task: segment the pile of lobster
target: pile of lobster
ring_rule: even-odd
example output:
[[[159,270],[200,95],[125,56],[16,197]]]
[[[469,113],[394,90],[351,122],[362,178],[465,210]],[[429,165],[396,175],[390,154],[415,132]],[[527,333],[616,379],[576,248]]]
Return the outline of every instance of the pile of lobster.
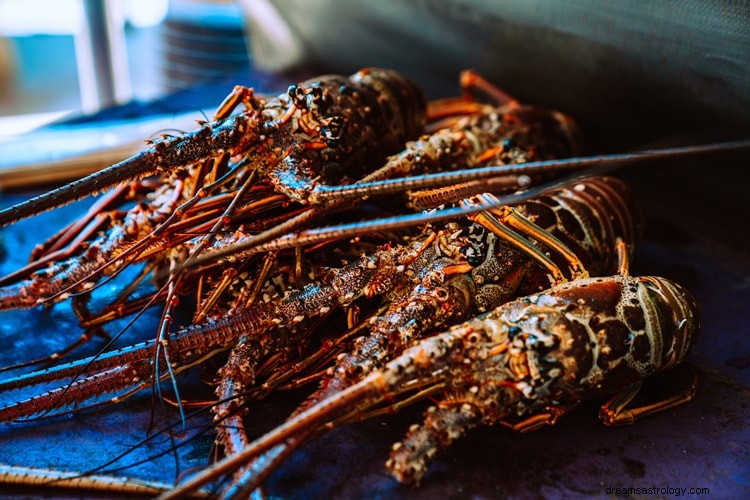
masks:
[[[398,481],[418,484],[435,454],[476,426],[500,424],[525,432],[552,424],[583,399],[611,396],[600,412],[605,424],[618,425],[690,400],[695,388],[643,407],[629,407],[644,377],[679,364],[687,356],[698,329],[697,306],[685,289],[663,277],[629,277],[629,261],[643,229],[643,216],[633,193],[621,179],[595,175],[600,170],[638,159],[746,147],[746,142],[579,159],[575,124],[559,112],[519,103],[472,73],[462,75],[465,96],[426,103],[419,88],[391,70],[365,69],[349,77],[327,76],[295,85],[278,97],[260,97],[238,86],[213,117],[193,132],[153,140],[141,154],[60,188],[0,212],[0,224],[5,225],[107,189],[84,216],[36,247],[27,266],[0,279],[0,309],[34,308],[61,303],[73,308],[88,338],[118,318],[137,317],[147,308],[161,308],[158,330],[143,332],[143,342],[70,361],[83,338],[65,350],[9,367],[17,374],[0,379],[0,392],[50,383],[59,385],[0,409],[0,422],[16,422],[118,402],[151,387],[180,407],[191,396],[180,392],[181,374],[197,366],[215,367],[215,400],[209,403],[222,458],[176,486],[16,467],[3,469],[2,481],[176,496],[220,493],[227,498],[247,498],[296,449],[333,426],[380,415],[429,398],[436,403],[393,449],[385,466]],[[253,402],[278,389],[312,387],[309,398],[282,424],[254,441],[246,426]],[[138,276],[98,310],[91,310],[90,295],[127,269]],[[174,325],[176,314],[191,315],[189,327]]]

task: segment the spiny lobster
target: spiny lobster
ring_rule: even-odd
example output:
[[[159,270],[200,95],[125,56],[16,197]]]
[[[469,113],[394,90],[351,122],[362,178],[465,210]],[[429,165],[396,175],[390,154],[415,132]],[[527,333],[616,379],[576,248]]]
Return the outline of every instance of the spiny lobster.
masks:
[[[499,108],[459,106],[469,117],[451,124],[451,129],[439,129],[430,137],[408,145],[405,152],[390,159],[384,168],[364,178],[362,183],[345,186],[324,186],[300,174],[287,175],[286,167],[313,164],[309,157],[320,151],[335,150],[346,141],[338,136],[336,119],[328,123],[319,110],[321,93],[292,87],[286,95],[276,99],[283,104],[274,112],[262,113],[255,108],[264,108],[268,103],[258,104],[252,94],[242,91],[232,97],[232,102],[249,100],[248,113],[256,117],[266,130],[285,130],[290,137],[302,129],[300,147],[276,150],[269,169],[262,161],[254,166],[259,174],[241,174],[250,160],[238,160],[235,153],[242,153],[247,141],[238,139],[230,134],[226,129],[234,127],[238,133],[244,126],[242,120],[231,117],[223,119],[219,124],[204,126],[203,131],[164,141],[166,146],[157,146],[132,160],[149,166],[131,173],[121,166],[86,181],[90,185],[124,176],[160,171],[164,163],[153,160],[159,152],[156,148],[163,148],[175,168],[181,173],[166,179],[166,183],[157,189],[153,199],[166,200],[146,205],[156,213],[163,208],[164,214],[144,225],[145,230],[124,242],[116,242],[117,251],[100,260],[99,268],[86,270],[78,281],[64,280],[63,286],[56,291],[40,293],[27,304],[34,305],[43,297],[61,298],[60,293],[72,284],[73,288],[97,277],[93,273],[100,272],[109,265],[133,262],[139,257],[153,254],[152,246],[166,248],[165,260],[171,259],[175,241],[164,243],[177,235],[198,227],[214,236],[213,242],[200,236],[188,250],[197,274],[205,271],[200,265],[215,265],[220,269],[213,279],[230,269],[232,263],[244,256],[301,244],[308,233],[262,243],[293,226],[283,223],[262,234],[263,238],[246,234],[233,218],[244,200],[255,175],[265,176],[269,181],[294,199],[329,204],[318,210],[310,210],[317,216],[323,215],[326,210],[342,208],[342,198],[366,196],[378,193],[425,187],[461,181],[475,182],[456,190],[458,194],[438,197],[439,201],[456,200],[473,191],[481,191],[497,182],[494,178],[501,173],[541,175],[556,168],[565,170],[601,163],[602,158],[574,159],[566,162],[530,161],[549,158],[542,148],[533,144],[552,129],[565,145],[562,150],[572,150],[569,122],[558,115],[507,103]],[[6,417],[12,419],[20,416],[48,410],[53,406],[81,400],[102,392],[103,388],[142,388],[155,380],[168,378],[164,358],[153,358],[154,347],[163,343],[169,346],[170,357],[169,362],[177,367],[176,372],[202,360],[208,354],[231,347],[243,332],[260,332],[272,330],[282,323],[289,323],[292,327],[306,320],[307,316],[324,315],[340,304],[352,302],[356,295],[329,293],[322,303],[303,301],[321,287],[319,283],[311,283],[280,299],[251,305],[248,311],[210,323],[202,323],[174,334],[162,336],[157,340],[119,352],[7,380],[5,387],[67,377],[77,377],[86,364],[85,378],[78,380],[72,385],[21,405],[4,409]],[[422,266],[423,275],[408,287],[395,287],[393,304],[417,302],[428,295],[416,289],[425,284],[437,295],[441,295],[430,273],[446,275],[445,269],[456,265],[455,260],[449,265],[439,264],[436,269],[418,262],[426,256],[428,248],[459,247],[449,236],[465,223],[459,222],[457,226],[434,230],[435,240],[427,244],[418,238],[400,247],[400,251],[385,249],[339,269],[339,280],[351,289],[377,294],[391,285],[381,282],[381,273],[390,274],[392,280],[397,281],[402,278],[394,276],[410,266]],[[0,216],[0,220],[22,217],[55,205],[59,196],[67,200],[75,198],[82,194],[80,186],[74,184],[61,192],[11,209]],[[522,163],[517,166],[456,171],[448,174],[425,175],[418,178],[398,179],[392,182],[378,180],[391,175],[406,175],[425,172],[424,166],[433,166],[441,162],[439,169],[453,169],[496,161],[500,163]],[[189,149],[187,145],[196,143],[211,146],[212,140],[218,149],[205,155],[221,159],[211,166],[202,162],[192,167],[195,157],[181,153]],[[565,255],[561,264],[545,263],[547,271],[557,268],[560,275],[566,274],[569,264],[574,270],[570,277],[580,272],[568,257],[578,252],[561,253],[570,243],[554,246],[552,253],[557,256]],[[249,352],[268,351],[280,341],[276,338],[265,336],[257,343],[240,342],[237,352],[245,356]],[[415,95],[407,92],[395,99],[386,99],[390,104],[397,103],[406,117],[417,117],[419,113],[413,104]],[[450,271],[464,276],[475,267],[468,260],[481,254],[462,254],[458,253],[459,264]],[[470,307],[466,306],[463,311],[446,309],[452,319],[438,317],[433,327],[439,328],[468,315]],[[221,198],[211,216],[201,216],[207,192]],[[202,225],[178,224],[178,219],[191,209]],[[230,402],[230,407],[219,405],[216,410],[221,421],[225,415],[230,415],[239,405]],[[545,250],[537,252],[522,243],[523,251],[542,263]],[[380,257],[387,255],[395,256],[401,261],[389,267],[381,267]],[[231,379],[231,362],[225,370],[225,385],[241,385],[245,381]],[[653,152],[615,158],[621,160],[654,156]],[[513,212],[502,212],[503,221],[518,220]],[[259,152],[263,159],[267,144],[245,156],[251,158]],[[552,126],[536,127],[534,123],[540,120],[552,120]],[[349,275],[363,281],[358,289],[355,283],[345,283]],[[59,241],[71,241],[71,235],[76,233],[75,226]],[[169,274],[168,283],[176,283],[176,275],[168,270],[162,274]],[[454,302],[461,299],[462,291],[446,297]],[[128,212],[133,219],[144,218],[137,210]],[[304,191],[295,190],[295,182],[301,180],[305,187]],[[258,199],[270,188],[256,187]],[[227,395],[238,392],[238,387],[223,388]],[[506,224],[488,224],[501,233]],[[336,280],[336,271],[331,271],[324,280]],[[317,142],[310,139],[311,130],[319,133]],[[145,191],[155,191],[149,181],[145,181]],[[384,355],[382,361],[398,355],[398,351]],[[236,145],[237,149],[225,154],[229,143]],[[234,231],[237,237],[219,235],[229,230]],[[686,150],[667,151],[664,155],[681,154]],[[291,217],[295,224],[311,220]],[[537,282],[547,284],[545,271]],[[126,233],[129,226],[123,224],[116,228]],[[714,149],[739,146],[735,144],[707,148]],[[550,241],[531,241],[531,247]],[[119,251],[130,256],[128,260],[120,258]],[[233,261],[220,260],[233,253]],[[535,239],[540,232],[525,233]],[[494,307],[494,298],[483,307]],[[234,157],[234,163],[227,165],[228,156]],[[212,169],[216,171],[205,179],[205,173]],[[516,176],[511,183],[525,181]],[[472,244],[464,242],[464,248],[472,248]],[[228,178],[233,185],[227,189]],[[307,124],[295,123],[296,118]],[[435,153],[434,159],[425,153]],[[611,255],[611,240],[607,246]],[[406,337],[409,343],[417,339]],[[475,181],[489,177],[489,181]],[[362,225],[354,230],[362,232]],[[60,246],[55,239],[52,246]],[[522,239],[515,238],[517,246]],[[560,281],[559,274],[553,281]],[[291,133],[283,127],[291,127]],[[337,288],[329,285],[329,291]],[[246,325],[243,320],[253,321]],[[459,150],[464,155],[455,155]],[[128,192],[129,200],[134,197]],[[210,314],[202,311],[204,317]],[[322,161],[326,165],[332,162]]]
[[[386,246],[341,268],[328,270],[321,279],[296,290],[289,290],[275,301],[268,297],[243,310],[238,308],[229,317],[194,325],[167,338],[172,361],[180,371],[217,349],[225,349],[244,336],[257,362],[289,339],[267,333],[281,327],[290,327],[318,316],[325,316],[337,307],[352,303],[359,297],[373,297],[388,293],[392,306],[382,316],[370,319],[371,341],[370,352],[357,354],[360,361],[347,360],[348,368],[340,368],[346,373],[398,350],[427,331],[461,319],[474,312],[490,309],[514,296],[546,288],[550,282],[579,277],[587,268],[597,274],[611,272],[615,261],[613,251],[615,241],[622,237],[632,246],[642,230],[641,217],[625,184],[613,178],[596,178],[551,190],[502,214],[503,222],[496,221],[490,212],[476,216],[489,230],[477,223],[450,223],[441,228],[429,228],[406,244]],[[73,386],[0,410],[0,420],[13,421],[59,405],[70,404],[98,394],[152,384],[154,341],[0,381],[0,390],[76,376],[80,377]],[[251,380],[237,381],[238,367],[226,368],[227,380],[247,386]],[[243,371],[249,378],[254,369],[248,365],[249,350],[244,346]],[[515,232],[525,233],[534,243]],[[515,224],[515,231],[504,224]]]
[[[84,221],[89,225],[73,243],[86,250],[80,255],[60,261],[16,284],[8,286],[0,291],[0,306],[7,308],[28,307],[39,303],[66,298],[69,290],[86,290],[94,285],[102,271],[115,272],[139,260],[154,259],[153,267],[167,268],[185,253],[214,257],[214,248],[231,249],[234,236],[218,238],[213,246],[206,244],[205,238],[176,238],[180,234],[236,228],[234,235],[246,235],[247,220],[237,217],[243,212],[255,215],[254,209],[264,210],[280,201],[272,196],[272,203],[262,197],[269,192],[261,186],[255,186],[241,195],[243,188],[205,199],[205,189],[192,186],[185,191],[196,194],[178,206],[185,182],[178,179],[159,186],[150,203],[138,205],[125,214],[120,225],[114,220],[109,230],[84,246],[80,243],[101,224],[101,210],[116,202],[126,188],[121,188],[95,207]],[[382,169],[364,179],[370,182],[386,175],[422,172],[427,168],[454,168],[464,164],[473,165],[491,158],[497,161],[515,163],[544,154],[543,137],[558,128],[557,135],[570,140],[570,121],[556,114],[510,104],[503,110],[486,106],[479,107],[468,105],[470,119],[408,146],[405,152],[390,159]],[[287,94],[265,104],[262,112],[274,117],[279,114],[268,111],[281,107],[279,102],[291,101],[283,119],[273,119],[274,127],[283,127],[290,121],[304,118],[304,111],[320,113],[323,107],[317,100],[332,98],[323,87],[342,78],[329,77],[319,82],[300,87],[292,86]],[[354,75],[351,80],[363,82],[383,93],[381,100],[394,104],[416,94],[415,89],[391,72],[371,69]],[[3,279],[5,283],[27,276],[43,265],[69,255],[70,251],[59,248],[85,226],[78,222],[39,250],[46,254],[26,268]],[[390,108],[389,119],[397,121],[392,127],[403,132],[403,122],[410,118],[418,122],[417,99],[407,99],[407,104],[401,103],[401,114]],[[174,288],[181,278],[169,272],[169,292],[164,294],[164,286],[149,303],[158,298],[165,300],[167,309],[177,293]],[[126,307],[119,299],[98,318],[110,318],[133,311],[135,306]],[[127,165],[147,163],[155,152],[149,151],[112,168],[112,172],[122,172]],[[62,189],[64,196],[71,196],[84,186],[96,183],[101,173]],[[352,144],[358,144],[359,134],[353,139],[338,138],[331,147],[345,145],[343,152],[361,154]],[[196,133],[172,144],[178,150],[188,144],[195,149],[202,145],[195,140],[205,135]],[[8,209],[16,214],[41,207],[48,202],[36,200]],[[74,304],[85,325],[96,325],[78,299]],[[350,113],[345,121],[354,131],[362,128],[354,118],[363,119],[360,115]],[[303,106],[293,99],[300,93],[317,98]],[[342,156],[329,152],[317,161],[326,165]],[[292,149],[284,159],[294,162],[295,155],[308,148],[300,146]],[[165,309],[162,331],[167,329],[171,314]],[[39,200],[58,200],[61,195],[53,193]],[[257,150],[245,155],[258,164]],[[574,144],[562,145],[552,142],[556,147],[570,150]],[[222,266],[224,274],[232,274],[233,266]],[[246,203],[245,207],[231,209],[239,201]],[[301,133],[301,144],[307,144],[308,136]],[[320,194],[318,184],[309,197]],[[241,161],[231,172],[244,169]],[[211,292],[214,298],[221,293],[220,289]],[[345,93],[357,97],[357,92],[350,90]],[[249,108],[255,110],[261,104],[255,103]],[[226,114],[225,105],[220,108],[220,114]],[[553,124],[539,125],[546,119]],[[182,214],[187,220],[175,221]],[[203,129],[219,128],[208,124]],[[208,314],[202,311],[197,317],[204,317]],[[340,95],[336,105],[342,106]],[[367,130],[377,132],[377,126]],[[221,189],[227,188],[217,180]],[[337,92],[345,92],[343,85]]]
[[[215,120],[190,133],[155,141],[151,148],[120,163],[41,196],[0,211],[0,225],[47,210],[123,182],[155,174],[166,176],[161,184],[135,182],[118,188],[92,210],[87,218],[57,235],[32,255],[33,265],[2,280],[4,284],[24,280],[0,292],[0,309],[32,307],[43,301],[66,299],[66,292],[87,289],[104,273],[113,273],[139,258],[140,253],[159,244],[166,245],[165,255],[180,242],[169,239],[192,230],[213,233],[234,228],[258,212],[238,205],[253,205],[257,210],[283,202],[259,187],[260,194],[252,192],[256,179],[267,180],[276,189],[292,199],[300,199],[305,188],[322,182],[338,182],[344,177],[356,178],[400,149],[405,141],[418,135],[424,126],[424,100],[419,89],[392,71],[372,69],[359,72],[349,77],[329,76],[290,86],[288,92],[272,99],[257,98],[250,89],[238,87],[219,108]],[[120,215],[110,211],[121,203],[138,201],[135,207]],[[207,243],[204,236],[190,249],[196,253]],[[32,275],[34,271],[55,260],[56,265]],[[102,228],[103,234],[86,243],[86,238]],[[191,219],[192,225],[173,224],[183,217]],[[245,107],[241,113],[228,115],[239,103]]]
[[[238,395],[253,383],[253,374],[264,357],[295,337],[266,334],[278,326],[291,326],[317,315],[323,315],[342,303],[351,303],[359,294],[371,295],[392,289],[392,306],[381,316],[370,319],[371,338],[355,343],[355,353],[339,359],[338,373],[316,398],[323,399],[346,387],[360,374],[365,374],[398,354],[427,331],[459,321],[472,313],[494,307],[511,297],[548,286],[549,280],[564,281],[566,276],[579,277],[584,271],[581,260],[596,273],[613,271],[615,239],[624,238],[633,243],[641,230],[640,215],[624,183],[610,177],[583,181],[545,193],[502,214],[505,223],[489,223],[490,212],[477,217],[500,235],[484,229],[482,225],[450,223],[442,230],[431,229],[408,245],[390,246],[330,273],[321,282],[313,283],[274,302],[263,302],[225,319],[193,327],[169,337],[170,359],[178,372],[217,349],[226,348],[243,336],[222,372],[223,377],[218,392],[220,402],[215,408],[218,432],[227,454],[240,451],[246,443]],[[13,420],[116,390],[136,390],[153,383],[153,342],[6,380],[3,389],[86,374],[72,384],[1,410],[3,420]],[[503,224],[513,224],[536,243],[532,244]],[[545,255],[550,251],[559,265]],[[165,365],[157,373],[167,373]]]
[[[174,498],[235,470],[281,443],[297,447],[309,436],[330,428],[329,422],[343,423],[357,414],[416,391],[419,398],[442,391],[446,396],[426,413],[424,425],[411,427],[405,441],[395,444],[386,466],[400,482],[418,482],[437,451],[448,446],[473,426],[504,423],[523,431],[551,424],[581,400],[604,395],[616,394],[612,401],[602,407],[601,415],[606,423],[613,424],[679,404],[692,398],[693,387],[685,394],[641,411],[623,410],[637,392],[643,378],[682,362],[694,343],[699,326],[697,304],[683,288],[666,278],[617,276],[575,280],[511,302],[449,330],[424,339],[359,382],[318,403],[248,445],[242,451],[217,463],[161,498]],[[243,487],[250,491],[260,483],[250,478]]]

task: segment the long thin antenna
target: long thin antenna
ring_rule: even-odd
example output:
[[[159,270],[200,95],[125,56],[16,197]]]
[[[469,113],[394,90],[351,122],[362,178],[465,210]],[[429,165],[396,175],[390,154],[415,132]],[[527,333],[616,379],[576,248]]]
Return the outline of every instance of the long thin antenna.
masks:
[[[197,256],[191,261],[191,265],[200,266],[228,257],[240,258],[261,253],[304,246],[331,240],[337,240],[356,236],[365,233],[413,227],[430,222],[439,222],[488,210],[499,206],[516,204],[535,197],[547,190],[589,176],[588,172],[584,174],[578,174],[537,186],[521,193],[512,194],[499,197],[491,202],[477,204],[469,206],[434,210],[428,212],[403,215],[395,217],[374,219],[310,229],[288,234],[259,245],[252,237]]]
[[[549,174],[584,169],[591,169],[594,174],[613,165],[622,166],[626,164],[644,160],[661,159],[729,151],[750,148],[750,139],[692,146],[647,150],[635,152],[539,161],[519,164],[481,167],[451,172],[444,172],[405,178],[393,179],[339,186],[317,185],[309,199],[315,202],[324,202],[330,200],[345,198],[356,198],[389,194],[411,190],[444,186],[468,181],[483,180],[513,174]]]

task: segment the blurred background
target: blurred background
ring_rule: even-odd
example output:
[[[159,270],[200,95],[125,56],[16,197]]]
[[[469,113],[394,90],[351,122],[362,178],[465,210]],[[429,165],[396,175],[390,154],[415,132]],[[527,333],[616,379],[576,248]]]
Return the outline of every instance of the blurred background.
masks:
[[[705,142],[750,136],[750,1],[690,0],[645,3],[637,0],[503,0],[450,0],[433,2],[418,0],[105,0],[0,0],[0,190],[73,178],[115,162],[140,149],[144,138],[162,129],[191,129],[196,119],[208,116],[237,83],[253,87],[259,92],[276,93],[292,82],[323,73],[351,73],[367,65],[394,68],[417,82],[431,98],[458,94],[458,72],[467,68],[474,69],[521,101],[558,109],[577,119],[587,139],[584,149],[590,153]],[[699,183],[730,192],[730,197],[742,198],[741,183],[727,184],[720,175],[707,178],[698,171]],[[20,139],[17,135],[51,121],[67,127],[49,127]],[[102,153],[85,162],[81,157],[94,151]]]
[[[13,133],[19,129],[63,116],[95,112],[103,108],[133,101],[147,102],[204,82],[222,79],[228,74],[248,74],[250,57],[245,39],[244,23],[238,4],[230,1],[130,0],[0,0],[0,120],[4,127],[0,132]]]
[[[612,1],[578,0],[572,2],[457,0],[438,2],[390,0],[369,1],[291,0],[0,0],[0,117],[69,112],[89,112],[118,103],[149,101],[202,83],[232,79],[237,83],[251,82],[258,70],[306,76],[325,71],[350,72],[370,64],[398,69],[423,85],[431,96],[455,94],[457,72],[470,66],[523,100],[554,107],[596,124],[625,122],[653,128],[736,129],[750,124],[750,7],[747,1],[726,2],[717,0],[644,3],[634,0]],[[211,104],[208,98],[195,104],[196,108]]]

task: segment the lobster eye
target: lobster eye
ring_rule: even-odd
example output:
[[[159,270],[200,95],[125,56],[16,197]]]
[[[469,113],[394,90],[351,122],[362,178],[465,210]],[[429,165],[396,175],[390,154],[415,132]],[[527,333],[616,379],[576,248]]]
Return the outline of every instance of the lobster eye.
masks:
[[[695,342],[700,325],[698,305],[692,295],[680,285],[664,278],[656,277],[644,277],[640,279],[649,291],[649,295],[657,309],[661,325],[662,347],[661,360],[663,369],[669,368],[683,361]]]
[[[304,94],[303,90],[299,88],[297,84],[292,84],[288,87],[287,94],[290,100],[296,104],[294,105],[300,105],[304,99]]]
[[[324,119],[325,123],[321,128],[321,132],[326,142],[329,147],[336,147],[342,136],[344,128],[345,121],[343,117],[339,115],[335,115]]]

